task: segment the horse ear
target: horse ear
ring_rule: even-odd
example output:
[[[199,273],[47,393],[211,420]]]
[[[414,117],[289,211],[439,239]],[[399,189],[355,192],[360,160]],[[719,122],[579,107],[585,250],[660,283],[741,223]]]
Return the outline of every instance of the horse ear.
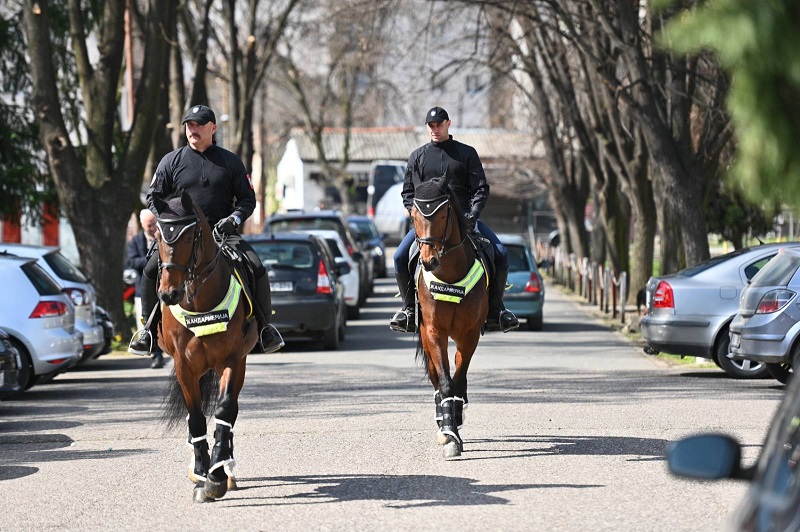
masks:
[[[184,208],[184,212],[189,213],[194,212],[194,207],[190,195],[184,190],[182,190],[180,199],[182,207]]]
[[[156,211],[159,215],[163,212],[167,205],[167,203],[162,199],[160,195],[155,194],[151,197],[153,197],[153,204]]]

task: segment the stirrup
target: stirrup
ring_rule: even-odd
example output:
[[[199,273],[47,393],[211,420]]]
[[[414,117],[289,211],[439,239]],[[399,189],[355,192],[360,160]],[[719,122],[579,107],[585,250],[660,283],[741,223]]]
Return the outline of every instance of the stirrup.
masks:
[[[129,353],[136,355],[149,357],[152,353],[153,347],[153,334],[146,328],[138,331],[133,335],[128,348]]]
[[[519,322],[515,315],[510,311],[506,309],[502,309],[499,314],[498,318],[499,326],[503,333],[508,332],[519,328]],[[504,326],[503,324],[505,316],[508,323]]]
[[[268,324],[262,328],[259,334],[259,341],[265,354],[274,353],[286,345],[278,329],[271,324]],[[271,341],[265,343],[265,340],[271,338]]]
[[[409,308],[403,308],[396,313],[390,321],[389,326],[391,330],[398,332],[416,332],[416,326],[414,318],[414,314]],[[404,325],[401,320],[405,321]]]

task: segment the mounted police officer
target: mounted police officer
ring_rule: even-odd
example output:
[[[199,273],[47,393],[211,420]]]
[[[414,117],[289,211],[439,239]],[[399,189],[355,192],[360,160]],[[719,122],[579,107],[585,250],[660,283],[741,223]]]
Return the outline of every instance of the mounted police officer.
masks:
[[[269,323],[271,304],[270,288],[265,268],[250,244],[239,235],[238,228],[254,212],[256,201],[252,183],[243,163],[235,154],[216,145],[213,136],[217,129],[215,114],[211,109],[203,105],[191,106],[182,123],[186,126],[188,145],[170,152],[162,158],[154,175],[147,195],[148,207],[154,212],[153,195],[164,197],[175,191],[186,191],[200,208],[210,224],[227,237],[226,242],[247,257],[253,268],[256,280],[256,302],[262,311],[265,323],[260,323],[260,340],[265,353],[271,353],[283,347],[283,341],[278,331]],[[145,267],[142,276],[142,313],[146,320],[157,304],[156,283],[158,268],[158,253],[153,253]],[[149,328],[143,328],[134,334],[128,350],[134,354],[147,356],[156,342],[158,317],[154,317]]]
[[[501,330],[505,332],[518,328],[519,322],[515,315],[504,307],[503,299],[508,273],[508,257],[507,252],[497,237],[479,218],[489,196],[489,188],[479,156],[474,148],[455,140],[449,133],[450,121],[448,113],[442,108],[437,106],[427,111],[425,121],[431,141],[412,152],[409,158],[402,193],[404,205],[410,214],[413,204],[415,187],[422,182],[447,174],[452,192],[456,196],[472,230],[477,232],[490,241],[494,249],[496,273],[489,289],[489,311],[486,325],[488,330]],[[390,329],[401,332],[415,332],[415,290],[409,266],[409,252],[416,235],[413,226],[398,247],[394,256],[394,264],[397,283],[405,306],[394,315],[390,322]]]

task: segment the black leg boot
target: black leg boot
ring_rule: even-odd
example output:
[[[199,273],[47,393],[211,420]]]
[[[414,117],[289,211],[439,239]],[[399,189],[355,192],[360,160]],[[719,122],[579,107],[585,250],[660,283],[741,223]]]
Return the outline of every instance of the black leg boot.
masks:
[[[142,306],[142,315],[145,322],[145,326],[134,334],[129,345],[128,352],[142,356],[150,356],[154,349],[157,349],[157,337],[158,325],[160,321],[160,311],[156,310],[156,314],[150,321],[149,328],[146,324],[158,301],[156,290],[156,281],[143,274],[141,284],[142,294],[141,298]]]
[[[503,300],[508,274],[508,270],[496,272],[493,282],[490,286],[489,299],[489,310],[486,323],[486,329],[489,331],[499,331],[506,332],[519,328],[519,321],[515,315],[504,307]]]
[[[270,322],[271,316],[271,295],[268,277],[266,273],[256,281],[256,293],[257,304],[261,310],[265,323],[261,323],[259,339],[264,353],[273,353],[282,348],[285,344],[282,337],[279,332]]]
[[[228,473],[232,473],[232,469],[235,464],[232,454],[232,428],[230,424],[218,419],[216,422],[216,427],[214,435],[215,442],[211,451],[210,464],[208,476],[206,483],[204,487],[204,492],[207,497],[216,499],[220,498],[226,494],[228,487]]]
[[[416,309],[415,292],[414,287],[411,281],[411,274],[405,272],[396,272],[396,279],[399,290],[404,303],[403,308],[396,313],[390,321],[390,329],[399,332],[416,332],[416,323],[415,314]]]

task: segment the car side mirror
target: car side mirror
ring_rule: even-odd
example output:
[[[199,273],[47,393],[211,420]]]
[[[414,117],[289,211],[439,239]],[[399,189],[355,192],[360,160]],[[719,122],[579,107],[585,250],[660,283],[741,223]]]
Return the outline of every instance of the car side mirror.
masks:
[[[741,462],[741,446],[738,441],[726,435],[714,434],[706,434],[690,437],[670,444],[667,455],[668,466],[671,473],[677,476],[702,480],[738,479],[743,480],[748,480],[752,478],[752,469],[742,469]]]
[[[337,262],[335,269],[337,275],[340,276],[348,274],[351,270],[350,266],[347,262],[341,261],[343,262]]]
[[[357,262],[360,261],[362,261],[364,257],[363,253],[359,252],[360,251],[356,251],[351,254],[352,259]]]

